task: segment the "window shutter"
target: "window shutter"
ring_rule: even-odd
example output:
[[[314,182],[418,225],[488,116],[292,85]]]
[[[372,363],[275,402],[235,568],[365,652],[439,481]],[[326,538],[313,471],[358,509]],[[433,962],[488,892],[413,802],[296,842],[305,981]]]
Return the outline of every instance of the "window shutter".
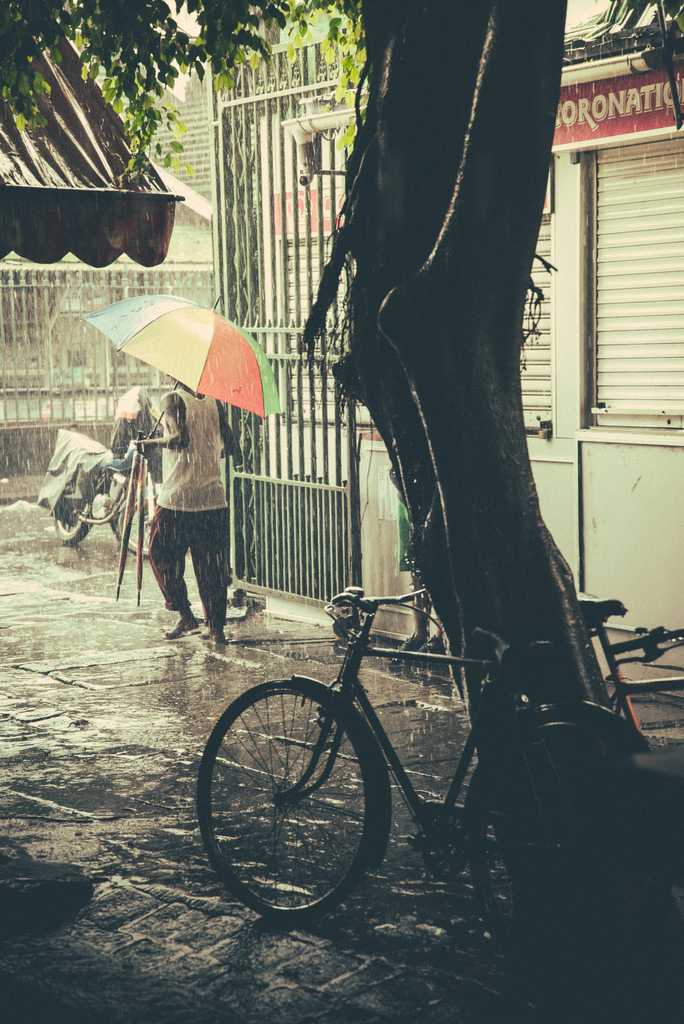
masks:
[[[597,203],[596,329],[597,406],[594,410],[601,423],[645,426],[651,423],[681,427],[684,413],[684,144],[678,141],[638,145],[599,152],[598,158]]]

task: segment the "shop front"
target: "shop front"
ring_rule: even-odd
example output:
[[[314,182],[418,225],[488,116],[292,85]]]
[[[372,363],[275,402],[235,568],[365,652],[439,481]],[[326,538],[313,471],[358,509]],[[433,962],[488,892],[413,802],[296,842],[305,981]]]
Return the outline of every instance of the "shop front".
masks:
[[[684,135],[674,130],[672,89],[663,70],[650,70],[641,53],[572,66],[564,72],[553,150],[550,259],[556,267],[549,316],[551,433],[530,438],[529,447],[545,519],[574,570],[579,588],[588,593],[621,598],[629,609],[627,625],[680,624],[684,615],[679,581],[684,562]],[[682,96],[682,67],[675,66],[677,89]]]

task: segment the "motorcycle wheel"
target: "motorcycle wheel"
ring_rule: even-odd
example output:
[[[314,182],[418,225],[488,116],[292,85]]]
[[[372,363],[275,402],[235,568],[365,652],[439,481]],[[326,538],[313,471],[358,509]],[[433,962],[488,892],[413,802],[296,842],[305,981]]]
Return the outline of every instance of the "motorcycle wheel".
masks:
[[[64,546],[75,547],[86,537],[90,530],[90,524],[82,522],[78,517],[77,512],[72,504],[62,501],[54,508],[54,524],[56,533]]]

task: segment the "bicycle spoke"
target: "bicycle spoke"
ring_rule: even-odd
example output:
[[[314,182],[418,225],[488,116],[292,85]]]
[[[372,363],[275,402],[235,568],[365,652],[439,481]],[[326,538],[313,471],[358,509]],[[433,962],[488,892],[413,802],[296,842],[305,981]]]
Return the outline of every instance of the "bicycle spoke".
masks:
[[[231,875],[264,903],[293,910],[316,903],[346,879],[365,830],[365,785],[355,749],[330,710],[310,698],[305,688],[284,686],[247,703],[224,732],[213,757],[210,780],[211,826],[222,860]]]
[[[269,739],[271,735],[270,720],[265,726],[256,705],[251,708],[262,729],[262,734],[266,735]],[[267,746],[270,765],[270,770],[272,777],[274,772],[273,761],[273,744],[267,741]],[[269,699],[265,701],[267,719],[269,719]],[[289,781],[289,777],[286,770],[285,775],[285,782]],[[278,751],[278,756],[280,756]]]
[[[257,755],[254,759],[261,765],[261,769],[264,775],[270,778],[271,774],[268,766],[261,756],[255,741],[251,736],[251,732],[244,728],[243,731],[249,733],[249,738],[252,739],[252,744]],[[248,748],[245,744],[240,734],[240,730],[236,729],[232,739],[240,744],[240,745],[247,755],[251,757],[253,756]]]

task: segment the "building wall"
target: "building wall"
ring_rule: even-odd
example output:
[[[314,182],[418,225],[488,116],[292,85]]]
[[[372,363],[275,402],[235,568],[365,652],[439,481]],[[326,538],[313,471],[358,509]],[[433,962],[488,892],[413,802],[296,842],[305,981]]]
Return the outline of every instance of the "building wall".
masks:
[[[211,150],[211,127],[209,122],[208,103],[205,85],[194,76],[189,78],[183,99],[170,94],[168,98],[176,105],[181,119],[188,131],[179,139],[184,144],[180,163],[191,166],[191,173],[181,173],[180,177],[197,192],[210,202],[212,197],[210,156]],[[156,139],[166,149],[174,137],[165,127],[157,133]]]
[[[678,443],[634,443],[619,434],[612,439],[594,438],[580,445],[583,503],[582,542],[584,549],[584,583],[586,591],[620,598],[628,608],[627,623],[632,626],[649,626],[662,623],[672,628],[680,626],[682,621],[681,569],[684,564],[684,450],[682,438],[677,438]]]
[[[629,627],[654,625],[679,626],[684,612],[679,581],[684,559],[684,432],[661,423],[641,427],[637,419],[632,426],[612,426],[591,416],[592,395],[583,395],[584,365],[591,356],[592,337],[583,338],[583,300],[582,277],[590,268],[591,251],[582,248],[581,164],[571,162],[570,152],[555,155],[554,263],[558,268],[555,285],[553,319],[553,406],[554,436],[550,442],[531,437],[529,447],[544,519],[573,569],[579,589],[590,594],[621,599],[629,610],[623,624]]]
[[[553,157],[552,261],[555,266],[551,337],[552,359],[552,412],[553,434],[549,440],[530,436],[529,451],[544,519],[562,552],[577,576],[579,570],[577,445],[576,434],[580,425],[581,355],[580,292],[580,241],[578,227],[580,216],[580,167],[571,163],[568,153]]]
[[[383,440],[372,439],[367,430],[361,440],[359,473],[360,483],[361,536],[363,585],[367,594],[380,595],[407,593],[411,590],[411,573],[399,571],[399,544],[397,515],[399,499],[396,489],[389,479],[390,461]],[[410,613],[398,609],[379,613],[376,622],[377,627],[392,636],[407,637],[412,633],[413,621]]]

